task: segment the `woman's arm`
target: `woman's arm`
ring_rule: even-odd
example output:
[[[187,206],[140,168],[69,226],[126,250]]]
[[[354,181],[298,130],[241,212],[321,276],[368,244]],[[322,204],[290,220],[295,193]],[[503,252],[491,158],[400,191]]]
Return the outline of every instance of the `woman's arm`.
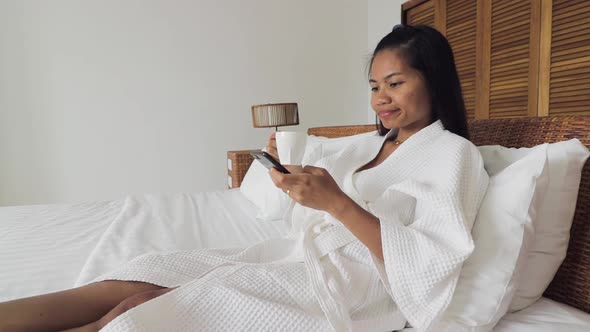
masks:
[[[383,256],[379,219],[369,212],[361,207],[342,191],[329,173],[325,169],[306,165],[303,169],[297,169],[293,167],[288,167],[293,174],[283,174],[271,168],[271,176],[276,186],[281,189],[297,202],[304,206],[327,212],[343,224],[376,256],[382,260]]]
[[[360,206],[350,198],[350,197],[343,193],[343,198],[335,205],[335,209],[332,211],[326,211],[343,224],[377,257],[381,260],[383,260],[383,255],[380,222],[378,218]]]

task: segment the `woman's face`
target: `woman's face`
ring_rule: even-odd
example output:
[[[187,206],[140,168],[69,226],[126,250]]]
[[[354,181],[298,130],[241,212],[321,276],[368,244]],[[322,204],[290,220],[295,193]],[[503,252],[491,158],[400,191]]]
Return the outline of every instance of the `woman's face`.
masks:
[[[405,63],[397,50],[382,50],[373,58],[369,83],[371,87],[371,105],[385,128],[400,128],[400,134],[410,135],[429,125],[432,117],[430,101],[425,82],[419,72]]]

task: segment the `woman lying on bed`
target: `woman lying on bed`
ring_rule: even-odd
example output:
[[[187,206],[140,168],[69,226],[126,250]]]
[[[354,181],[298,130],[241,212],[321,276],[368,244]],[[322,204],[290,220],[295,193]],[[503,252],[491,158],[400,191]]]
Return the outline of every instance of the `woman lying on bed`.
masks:
[[[403,329],[407,322],[420,331],[436,330],[452,297],[462,264],[474,249],[470,231],[488,182],[479,151],[468,140],[465,109],[451,48],[445,38],[434,29],[427,27],[396,26],[376,47],[370,66],[371,103],[380,121],[378,134],[357,140],[337,153],[324,156],[320,148],[312,153],[313,166],[292,167],[293,174],[270,172],[273,182],[295,201],[285,218],[292,226],[291,236],[268,240],[246,249],[226,250],[202,250],[144,255],[82,287],[56,293],[0,303],[0,331],[52,331],[70,328],[80,331],[130,331],[202,331],[219,330],[264,331],[275,330],[321,331],[338,330],[384,331]],[[277,150],[271,139],[267,148],[273,154]]]

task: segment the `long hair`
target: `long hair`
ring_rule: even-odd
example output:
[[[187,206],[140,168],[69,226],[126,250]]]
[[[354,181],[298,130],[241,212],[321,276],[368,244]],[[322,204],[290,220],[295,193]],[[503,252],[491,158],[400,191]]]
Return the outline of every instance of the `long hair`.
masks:
[[[397,50],[406,64],[419,72],[425,81],[430,101],[432,118],[430,123],[440,119],[445,129],[456,134],[469,139],[465,106],[452,50],[446,38],[434,28],[427,26],[396,25],[391,32],[382,39],[376,47],[371,58],[369,68],[372,68],[373,60],[378,53],[385,50]],[[384,135],[389,131],[378,119],[378,127],[380,135]]]

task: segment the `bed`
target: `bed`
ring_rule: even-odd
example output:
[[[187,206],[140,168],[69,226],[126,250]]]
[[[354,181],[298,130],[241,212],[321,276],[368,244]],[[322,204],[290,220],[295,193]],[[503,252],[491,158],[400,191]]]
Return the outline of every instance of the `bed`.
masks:
[[[287,232],[287,226],[280,220],[256,220],[257,207],[242,194],[239,186],[252,160],[245,151],[230,151],[229,158],[230,189],[210,192],[160,195],[137,195],[111,201],[61,205],[18,206],[0,208],[0,301],[35,295],[69,288],[87,282],[143,253],[216,247],[242,247],[268,238],[280,236]],[[556,331],[567,332],[590,331],[590,222],[590,168],[587,163],[583,171],[567,257],[543,297],[526,309],[506,315],[493,330],[497,332]],[[477,120],[470,123],[472,139],[477,145],[529,146],[577,137],[585,146],[590,146],[590,116],[490,120]],[[309,134],[327,137],[349,136],[375,130],[375,126],[361,125],[356,126],[311,128]]]
[[[0,301],[62,290],[91,280],[103,273],[116,267],[143,253],[216,247],[243,247],[267,238],[280,236],[288,230],[281,222],[260,222],[255,219],[256,209],[237,189],[188,194],[146,195],[129,196],[119,200],[83,203],[70,205],[43,205],[6,207],[0,208],[0,263]]]

